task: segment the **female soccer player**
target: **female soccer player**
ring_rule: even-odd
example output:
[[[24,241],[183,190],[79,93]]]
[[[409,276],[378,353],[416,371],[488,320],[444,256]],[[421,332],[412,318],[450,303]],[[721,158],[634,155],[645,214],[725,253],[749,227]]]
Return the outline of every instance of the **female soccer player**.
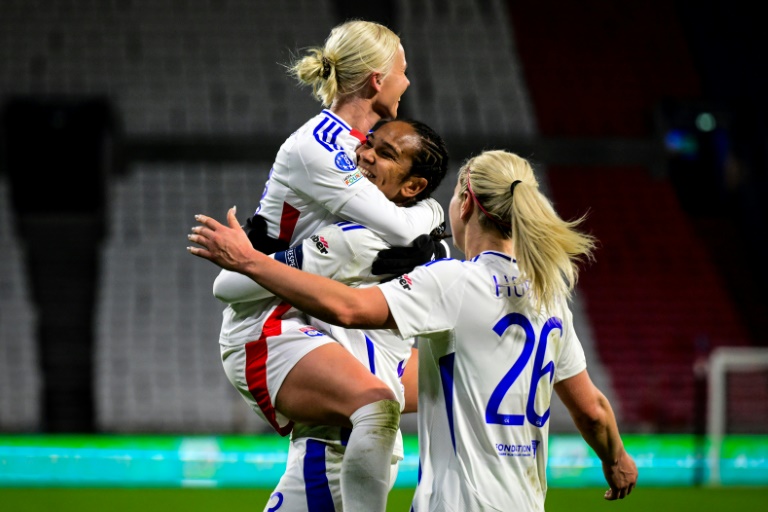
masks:
[[[202,214],[189,239],[202,247],[189,247],[190,252],[231,270],[241,272],[308,313],[335,324],[349,327],[398,329],[402,337],[423,336],[419,349],[419,438],[422,475],[414,499],[414,510],[544,510],[549,409],[553,389],[559,394],[583,436],[601,460],[609,487],[605,499],[622,499],[633,490],[637,477],[636,465],[624,448],[610,404],[589,378],[583,352],[575,332],[567,302],[578,277],[578,260],[590,258],[595,239],[577,230],[580,221],[562,221],[540,190],[531,167],[525,159],[505,151],[487,151],[467,161],[461,169],[448,212],[455,244],[469,260],[441,260],[383,284],[359,290],[287,267],[254,250],[240,229],[232,209],[228,214],[229,228]]]
[[[414,374],[415,362],[408,368],[414,340],[401,338],[397,333],[389,330],[366,331],[343,329],[309,318],[308,322],[319,329],[305,327],[289,340],[280,336],[267,339],[267,345],[277,339],[281,349],[270,363],[271,368],[279,367],[295,385],[291,392],[298,395],[317,412],[311,416],[302,411],[302,417],[293,417],[288,466],[265,510],[278,505],[280,511],[305,512],[312,510],[342,510],[340,472],[343,462],[348,429],[325,424],[307,426],[299,420],[317,421],[335,416],[338,424],[344,420],[341,413],[347,400],[365,389],[366,381],[355,381],[359,372],[369,372],[387,385],[397,399],[401,411],[406,405],[404,384],[400,377]],[[386,197],[401,207],[406,207],[426,198],[440,184],[447,170],[448,156],[443,140],[428,125],[412,120],[394,120],[380,123],[357,151],[360,166]],[[222,270],[214,284],[214,295],[228,304],[224,313],[220,340],[223,364],[229,379],[255,411],[263,417],[264,411],[254,399],[260,391],[249,389],[255,379],[248,380],[248,374],[259,370],[257,359],[246,365],[248,351],[257,346],[262,328],[261,316],[252,314],[278,299],[250,279],[238,273]],[[389,247],[380,237],[361,225],[345,221],[325,227],[293,248],[273,255],[275,259],[288,265],[331,278],[352,286],[371,286],[380,282],[380,276],[372,275],[372,264],[379,252]],[[317,372],[307,369],[305,358],[295,359],[292,354],[303,354],[311,338],[323,337],[324,332],[357,358],[351,368],[344,368],[325,386],[312,385],[300,390],[297,384]],[[390,483],[394,483],[399,462],[403,457],[402,439],[398,432],[393,452]],[[284,392],[279,386],[279,380],[273,377],[266,382],[270,396],[277,396],[276,413],[280,413]]]
[[[312,48],[290,68],[300,83],[309,87],[326,108],[299,128],[280,147],[255,215],[245,225],[253,245],[269,253],[284,250],[315,234],[321,227],[343,220],[362,224],[392,245],[403,246],[443,224],[443,212],[438,202],[429,198],[409,208],[400,208],[388,200],[357,166],[355,150],[378,119],[396,117],[400,99],[408,86],[405,54],[398,35],[380,24],[355,20],[334,27],[322,47]],[[331,338],[310,326],[303,314],[284,302],[278,301],[250,312],[262,323],[257,337],[249,340],[244,357],[239,362],[244,380],[236,386],[249,392],[267,421],[284,436],[292,429],[291,421],[352,426],[341,471],[342,499],[346,510],[384,510],[388,489],[391,453],[400,419],[399,405],[390,388],[359,364],[353,356]],[[313,400],[307,389],[314,389],[317,395],[331,398],[335,406],[330,410],[324,401]],[[231,336],[243,334],[234,326]],[[335,400],[343,391],[344,399]]]
[[[392,245],[407,246],[416,238],[442,224],[444,211],[436,200],[426,200],[405,211],[391,203],[375,186],[364,179],[355,159],[355,148],[365,141],[365,136],[378,120],[397,117],[400,99],[410,84],[407,77],[405,53],[398,36],[382,25],[364,21],[350,21],[334,28],[322,48],[313,48],[291,66],[291,72],[302,85],[311,86],[314,96],[327,108],[306,123],[289,137],[279,150],[255,216],[250,220],[258,242],[263,242],[263,233],[258,230],[260,223],[266,222],[267,235],[278,242],[280,251],[316,233],[319,228],[343,219],[364,225]]]

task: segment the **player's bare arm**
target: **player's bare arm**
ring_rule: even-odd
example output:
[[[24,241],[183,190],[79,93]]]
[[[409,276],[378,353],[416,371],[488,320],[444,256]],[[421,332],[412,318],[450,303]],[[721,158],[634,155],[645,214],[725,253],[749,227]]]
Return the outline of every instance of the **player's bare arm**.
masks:
[[[612,408],[606,398],[592,382],[586,370],[574,376],[557,383],[554,388],[563,403],[568,409],[578,429],[587,443],[594,449],[602,464],[604,476],[610,488],[604,495],[605,500],[624,499],[635,487],[638,476],[636,464],[624,448]]]
[[[233,207],[227,212],[228,227],[205,215],[195,216],[200,225],[193,227],[188,239],[202,247],[187,247],[191,254],[208,260],[223,268],[246,275],[270,291],[306,313],[333,324],[348,328],[397,328],[384,297],[377,287],[354,289],[330,279],[300,271],[283,264],[255,250],[239,223]]]

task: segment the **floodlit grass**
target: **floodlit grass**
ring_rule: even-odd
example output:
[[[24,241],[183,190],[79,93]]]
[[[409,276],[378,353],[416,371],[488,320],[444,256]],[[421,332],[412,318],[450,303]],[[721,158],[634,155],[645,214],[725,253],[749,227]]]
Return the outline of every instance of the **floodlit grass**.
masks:
[[[624,512],[664,512],[671,511],[722,512],[730,510],[740,510],[751,511],[764,510],[768,501],[768,487],[732,488],[646,488],[640,487],[635,489],[630,496],[623,500],[611,501],[604,500],[603,495],[606,488],[582,489],[549,489],[546,506],[547,512],[597,512],[601,511]]]
[[[100,512],[107,510],[114,512],[166,512],[177,510],[188,512],[219,510],[242,510],[261,511],[269,494],[268,490],[248,489],[85,489],[63,488],[0,488],[0,509],[4,512]],[[602,499],[604,489],[597,488],[581,489],[550,489],[546,505],[547,512],[588,512],[607,510],[614,512],[657,512],[691,510],[698,512],[718,512],[735,509],[744,510],[764,510],[768,501],[768,487],[732,488],[647,488],[639,487],[624,501],[608,502]],[[405,512],[409,510],[412,493],[411,489],[394,489],[390,495],[387,512]]]

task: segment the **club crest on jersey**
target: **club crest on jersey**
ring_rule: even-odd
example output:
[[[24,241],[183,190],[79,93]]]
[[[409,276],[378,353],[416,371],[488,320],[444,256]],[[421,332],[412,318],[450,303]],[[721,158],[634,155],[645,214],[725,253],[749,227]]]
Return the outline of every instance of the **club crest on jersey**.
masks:
[[[357,167],[356,163],[352,160],[349,157],[344,151],[339,151],[335,157],[335,165],[341,170],[345,172],[349,172],[355,170]]]
[[[358,170],[358,171],[348,175],[344,178],[344,182],[347,187],[348,187],[361,180],[363,177],[362,173]]]
[[[328,249],[329,245],[323,236],[313,235],[310,238],[311,241],[314,242],[318,250],[323,254],[328,254]]]
[[[316,337],[323,336],[326,334],[312,327],[300,327],[299,331],[310,337]]]
[[[412,279],[406,274],[403,274],[403,275],[399,277],[398,281],[401,286],[406,290],[411,290],[412,283]]]

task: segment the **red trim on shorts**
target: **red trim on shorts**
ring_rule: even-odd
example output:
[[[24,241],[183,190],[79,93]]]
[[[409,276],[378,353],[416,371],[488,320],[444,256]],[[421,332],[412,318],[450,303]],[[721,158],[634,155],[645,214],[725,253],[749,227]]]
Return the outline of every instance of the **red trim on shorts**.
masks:
[[[282,332],[281,318],[292,306],[282,301],[269,316],[264,324],[261,336],[258,340],[245,344],[246,356],[246,362],[245,375],[249,390],[270,424],[281,436],[286,436],[292,431],[293,425],[292,421],[282,428],[277,422],[275,410],[267,387],[267,369],[268,347],[266,341],[268,337],[279,336]]]
[[[300,211],[287,203],[283,203],[283,208],[280,221],[280,232],[278,238],[286,243],[290,244],[300,215]]]
[[[359,143],[364,143],[368,140],[367,139],[366,135],[359,131],[355,129],[351,129],[350,131],[350,135],[354,136],[356,138],[361,142]]]

